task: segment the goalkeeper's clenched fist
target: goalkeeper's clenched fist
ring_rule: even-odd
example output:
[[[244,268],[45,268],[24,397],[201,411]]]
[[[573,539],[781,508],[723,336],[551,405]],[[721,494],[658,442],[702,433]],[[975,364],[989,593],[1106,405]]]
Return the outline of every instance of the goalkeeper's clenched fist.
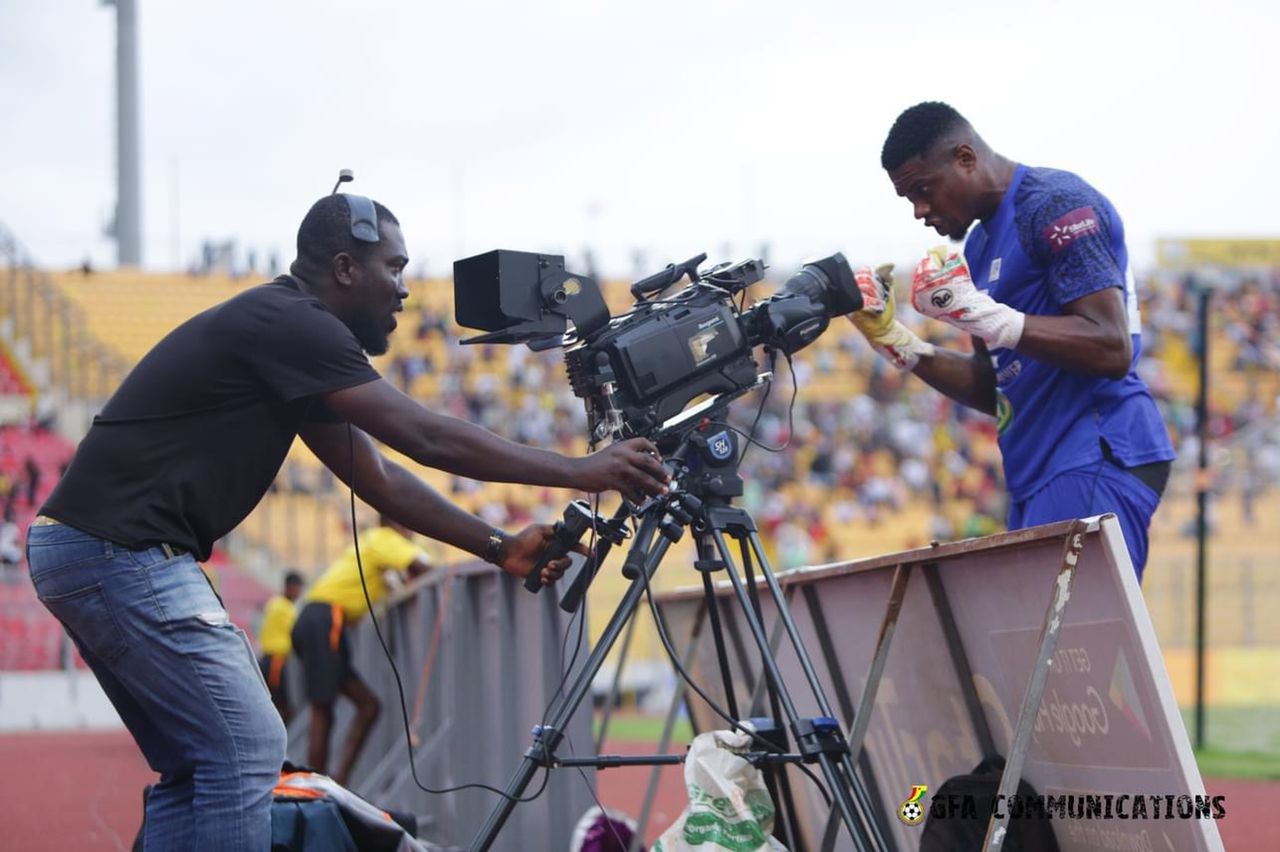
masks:
[[[964,258],[958,253],[945,254],[947,249],[940,247],[932,250],[915,268],[912,285],[912,305],[920,313],[946,323],[984,341],[990,350],[1015,347],[1021,338],[1025,321],[1025,314],[995,300],[974,285]]]
[[[996,301],[973,285],[965,259],[958,253],[947,254],[945,247],[934,248],[916,267],[912,281],[912,306],[921,314],[936,319],[983,340],[991,350],[1015,347],[1020,340],[1025,322],[1025,314]],[[891,264],[876,269],[862,268],[855,272],[855,279],[863,296],[864,308],[848,316],[877,351],[901,369],[913,370],[921,357],[934,355],[934,347],[921,339],[895,318]]]
[[[921,339],[895,318],[895,309],[892,272],[893,265],[882,265],[874,271],[867,267],[855,270],[855,279],[863,298],[863,308],[848,315],[851,321],[867,339],[874,349],[901,369],[912,370],[922,356],[933,355],[935,347]]]

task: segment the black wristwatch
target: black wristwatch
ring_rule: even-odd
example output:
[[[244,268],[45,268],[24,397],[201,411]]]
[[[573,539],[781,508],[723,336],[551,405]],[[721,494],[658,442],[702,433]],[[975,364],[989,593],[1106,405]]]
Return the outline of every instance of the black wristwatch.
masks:
[[[483,557],[485,561],[496,565],[500,565],[504,554],[507,537],[504,532],[495,528],[491,532],[487,541]]]

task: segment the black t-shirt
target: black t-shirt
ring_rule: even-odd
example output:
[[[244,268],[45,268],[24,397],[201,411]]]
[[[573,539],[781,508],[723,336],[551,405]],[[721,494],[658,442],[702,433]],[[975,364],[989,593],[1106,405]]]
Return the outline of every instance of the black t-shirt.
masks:
[[[214,542],[238,525],[268,490],[303,422],[337,420],[316,396],[379,379],[352,332],[316,299],[300,290],[293,279],[286,276],[250,289],[190,319],[165,337],[137,364],[97,417],[42,512],[67,524],[134,549],[166,543],[191,550],[200,561],[208,558]]]

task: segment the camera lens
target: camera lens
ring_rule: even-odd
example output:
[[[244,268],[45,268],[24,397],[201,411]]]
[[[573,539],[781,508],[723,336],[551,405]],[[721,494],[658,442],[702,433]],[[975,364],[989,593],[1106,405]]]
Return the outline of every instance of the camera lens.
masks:
[[[808,345],[825,330],[831,318],[859,310],[862,306],[861,294],[857,287],[852,270],[841,253],[807,262],[792,275],[778,293],[754,306],[745,318],[751,344],[762,344],[789,354]]]
[[[857,288],[852,269],[842,253],[836,253],[830,256],[808,261],[786,282],[779,295],[792,293],[806,297],[819,304],[827,317],[835,317],[859,310],[862,306],[861,293]]]

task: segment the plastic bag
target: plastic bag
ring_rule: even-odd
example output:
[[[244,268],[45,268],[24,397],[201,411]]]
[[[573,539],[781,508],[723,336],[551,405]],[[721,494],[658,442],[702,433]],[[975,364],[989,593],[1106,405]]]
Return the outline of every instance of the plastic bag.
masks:
[[[690,803],[674,824],[663,833],[653,847],[653,852],[751,852],[785,850],[784,846],[771,836],[775,817],[775,807],[768,793],[761,772],[734,751],[747,749],[751,741],[750,735],[731,731],[715,731],[698,735],[694,740],[684,763],[684,774]]]

